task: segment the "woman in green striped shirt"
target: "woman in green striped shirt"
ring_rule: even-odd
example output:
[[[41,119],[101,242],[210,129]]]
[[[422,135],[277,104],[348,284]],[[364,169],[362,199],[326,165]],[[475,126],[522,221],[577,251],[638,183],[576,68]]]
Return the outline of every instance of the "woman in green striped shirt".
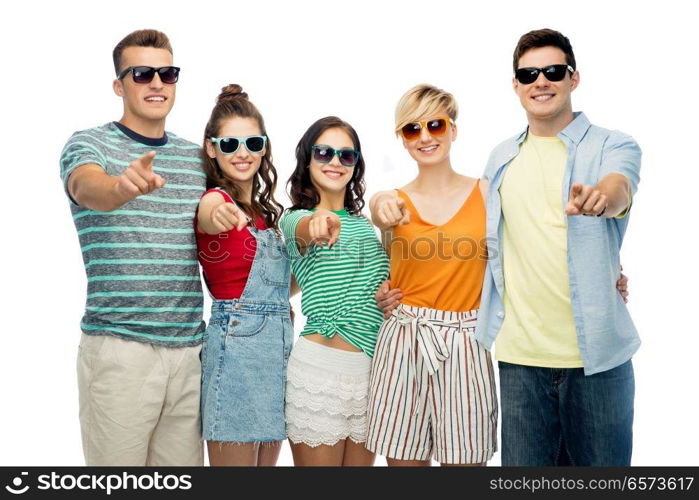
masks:
[[[289,358],[286,407],[287,431],[296,465],[373,465],[374,455],[365,448],[367,399],[371,363],[377,334],[382,322],[382,315],[373,298],[379,285],[388,275],[388,259],[369,220],[361,214],[365,187],[363,178],[365,166],[358,136],[350,125],[336,117],[326,117],[315,122],[302,137],[296,149],[297,166],[288,182],[292,206],[280,222],[292,262],[292,271],[302,292],[301,306],[307,322]]]

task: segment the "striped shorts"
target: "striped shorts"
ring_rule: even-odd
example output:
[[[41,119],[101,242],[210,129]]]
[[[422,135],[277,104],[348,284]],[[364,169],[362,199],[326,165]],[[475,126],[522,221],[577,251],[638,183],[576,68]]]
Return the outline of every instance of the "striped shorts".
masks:
[[[427,460],[434,457],[439,463],[456,464],[471,464],[487,462],[497,449],[497,418],[498,410],[493,368],[489,352],[474,340],[477,311],[451,312],[400,304],[383,324],[379,334],[372,366],[369,397],[367,449],[390,458],[406,460]]]

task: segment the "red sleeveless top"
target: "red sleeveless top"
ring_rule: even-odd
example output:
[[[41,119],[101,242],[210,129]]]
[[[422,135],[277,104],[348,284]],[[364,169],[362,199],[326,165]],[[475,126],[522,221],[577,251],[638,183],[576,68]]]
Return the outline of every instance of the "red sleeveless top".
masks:
[[[249,232],[247,225],[240,232],[234,228],[230,231],[212,235],[199,231],[197,217],[195,216],[194,220],[197,248],[197,253],[210,294],[216,299],[221,300],[237,299],[241,297],[249,275],[255,255],[257,246],[255,237]],[[223,189],[215,188],[205,192],[202,197],[212,192],[219,192],[228,203],[234,203],[232,199]],[[261,230],[267,229],[264,219],[259,216],[255,222],[256,227]]]

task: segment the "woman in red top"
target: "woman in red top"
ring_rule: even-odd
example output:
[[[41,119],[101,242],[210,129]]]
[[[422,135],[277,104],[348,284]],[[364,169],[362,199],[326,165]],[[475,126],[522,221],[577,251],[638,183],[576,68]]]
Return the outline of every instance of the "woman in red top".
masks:
[[[277,176],[272,162],[271,149],[261,114],[238,85],[230,85],[222,89],[205,130],[203,157],[209,190],[201,197],[195,221],[198,254],[206,282],[213,299],[211,316],[202,347],[202,385],[201,398],[203,433],[208,445],[210,465],[275,465],[278,457],[281,441],[285,439],[284,402],[287,360],[293,337],[289,305],[290,266],[288,256],[276,225],[283,207],[273,197]]]

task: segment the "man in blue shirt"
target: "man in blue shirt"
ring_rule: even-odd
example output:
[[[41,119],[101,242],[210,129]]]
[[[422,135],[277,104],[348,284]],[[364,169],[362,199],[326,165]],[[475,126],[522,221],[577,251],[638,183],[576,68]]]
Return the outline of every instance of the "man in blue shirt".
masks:
[[[641,153],[633,138],[592,125],[584,114],[572,111],[571,94],[580,82],[570,41],[559,32],[546,29],[523,34],[515,50],[513,86],[527,114],[528,129],[495,147],[484,174],[489,183],[487,202],[489,261],[483,288],[476,339],[489,348],[495,341],[499,364],[502,417],[502,464],[530,466],[573,465],[629,465],[631,460],[634,386],[631,358],[641,343],[615,282],[619,271],[619,252],[627,224],[631,201],[639,180]]]

